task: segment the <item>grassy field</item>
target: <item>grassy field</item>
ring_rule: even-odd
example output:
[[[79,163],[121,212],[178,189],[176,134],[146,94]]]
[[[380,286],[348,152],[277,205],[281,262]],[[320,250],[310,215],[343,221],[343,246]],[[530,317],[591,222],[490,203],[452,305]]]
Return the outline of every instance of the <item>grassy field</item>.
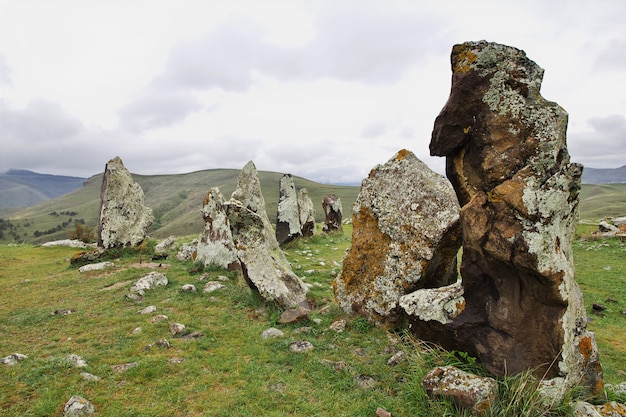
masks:
[[[19,352],[29,357],[13,366],[0,365],[0,416],[60,416],[64,403],[75,394],[91,400],[99,416],[373,416],[379,406],[398,416],[434,415],[465,415],[453,404],[443,401],[429,401],[420,385],[421,378],[433,365],[453,363],[480,372],[480,367],[452,353],[437,351],[401,333],[390,333],[339,310],[334,301],[330,283],[339,271],[343,255],[351,240],[351,228],[347,225],[341,234],[315,236],[290,245],[285,251],[296,273],[312,285],[309,295],[315,307],[309,319],[295,324],[278,324],[280,310],[262,301],[232,272],[217,270],[198,271],[194,263],[171,260],[165,272],[170,284],[148,292],[140,302],[124,299],[132,283],[150,271],[138,264],[139,255],[133,253],[116,260],[112,269],[85,273],[69,267],[68,258],[77,251],[69,248],[22,245],[1,245],[0,255],[0,357]],[[626,318],[625,245],[618,240],[577,240],[574,246],[578,275],[600,348],[607,382],[616,383],[626,379]],[[532,384],[524,385],[524,378],[503,378],[499,380],[501,400],[489,415],[567,415],[568,407],[545,410],[534,402],[517,401],[522,396],[532,396]],[[202,337],[189,339],[172,336],[168,325],[173,322],[185,324],[190,332],[202,332]],[[214,279],[219,275],[228,277],[224,289],[204,294],[202,278]],[[304,354],[290,351],[290,343],[307,340],[315,347]],[[263,340],[261,333],[272,326],[281,329],[285,336]],[[391,367],[387,362],[399,349],[407,353],[406,361]],[[78,369],[67,357],[72,354],[83,357],[88,367]],[[602,303],[608,307],[601,315],[592,314],[591,303]],[[345,320],[345,330],[339,333],[329,327],[339,320]],[[114,366],[129,363],[138,364],[125,372],[117,373]],[[181,292],[181,287],[188,282],[197,286],[197,293]],[[156,312],[144,316],[138,312],[149,305],[157,306]],[[81,371],[101,377],[96,382],[83,379]],[[153,323],[153,316],[164,313],[169,320]],[[69,315],[52,314],[63,309],[75,310]],[[166,339],[171,347],[159,347],[159,340]]]

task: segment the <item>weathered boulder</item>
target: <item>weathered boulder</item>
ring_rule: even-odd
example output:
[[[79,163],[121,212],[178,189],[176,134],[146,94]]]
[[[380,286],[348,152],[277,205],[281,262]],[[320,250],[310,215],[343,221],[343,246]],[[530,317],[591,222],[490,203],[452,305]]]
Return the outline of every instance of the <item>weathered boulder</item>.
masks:
[[[325,215],[325,219],[322,228],[323,232],[331,232],[343,229],[342,228],[342,206],[340,197],[334,194],[329,194],[323,198],[322,205]]]
[[[194,239],[191,243],[183,244],[179,249],[176,255],[176,259],[183,261],[188,261],[190,260],[195,261],[197,254],[197,248],[199,243],[199,239]]]
[[[167,254],[173,247],[175,243],[175,239],[174,236],[169,236],[169,237],[163,240],[156,245],[154,251],[156,255],[160,255]]]
[[[78,271],[82,273],[84,272],[88,272],[98,270],[102,270],[106,268],[109,268],[114,267],[114,263],[109,261],[104,261],[102,262],[84,265],[79,268]]]
[[[315,211],[313,203],[309,195],[309,191],[305,188],[301,188],[298,193],[298,210],[302,236],[310,236],[314,235],[315,231]]]
[[[89,415],[95,414],[95,409],[92,403],[84,398],[80,396],[72,396],[67,402],[64,406],[63,411],[63,417],[83,417]]]
[[[464,408],[470,410],[473,415],[481,415],[486,413],[497,398],[498,392],[498,386],[496,381],[492,378],[476,376],[461,370],[453,366],[443,366],[432,369],[422,380],[422,384],[429,395],[433,397],[440,396],[449,398],[455,401]]]
[[[302,235],[298,206],[298,196],[292,176],[290,174],[286,174],[281,177],[279,184],[279,198],[276,221],[276,239],[280,245],[288,242]]]
[[[144,205],[144,193],[140,186],[134,182],[130,173],[124,166],[120,158],[116,157],[107,163],[104,172],[100,196],[101,200],[98,231],[98,246],[105,248],[135,246],[141,243],[147,237],[147,230],[154,220],[152,209]]]
[[[561,377],[563,389],[580,384],[596,395],[603,387],[602,372],[593,333],[586,330],[586,316],[581,293],[575,279],[571,245],[576,226],[582,166],[570,162],[566,144],[567,113],[555,103],[546,100],[539,94],[543,71],[519,49],[481,41],[454,45],[451,57],[453,75],[450,97],[435,122],[430,147],[431,155],[446,156],[446,173],[454,187],[462,207],[463,256],[460,269],[466,308],[448,324],[415,320],[412,327],[420,337],[432,339],[448,348],[463,350],[479,358],[492,373],[502,375],[533,369],[538,376]]]
[[[130,292],[136,293],[140,295],[144,295],[145,291],[154,289],[159,286],[164,286],[168,284],[168,280],[166,275],[154,271],[141,278],[131,286]]]
[[[456,260],[461,241],[459,222],[459,206],[451,184],[442,176],[431,170],[410,151],[402,149],[386,163],[373,168],[367,178],[363,180],[360,191],[352,209],[353,232],[351,245],[344,258],[341,272],[334,281],[335,296],[339,305],[347,312],[357,312],[371,320],[394,325],[404,316],[398,302],[402,296],[422,288],[431,288],[449,284],[457,281]]]
[[[225,204],[234,244],[237,251],[237,256],[241,265],[243,276],[251,287],[259,292],[265,299],[274,301],[286,308],[301,306],[307,308],[306,289],[299,277],[294,274],[289,263],[280,248],[265,209],[265,203],[261,190],[260,182],[256,168],[251,160],[243,169],[238,179],[237,186],[229,202]]]
[[[215,187],[210,189],[204,199],[203,204],[202,213],[205,223],[204,230],[201,236],[196,249],[196,261],[202,262],[205,266],[214,265],[224,268],[231,269],[238,269],[239,265],[228,218],[226,212],[224,198],[218,188]]]

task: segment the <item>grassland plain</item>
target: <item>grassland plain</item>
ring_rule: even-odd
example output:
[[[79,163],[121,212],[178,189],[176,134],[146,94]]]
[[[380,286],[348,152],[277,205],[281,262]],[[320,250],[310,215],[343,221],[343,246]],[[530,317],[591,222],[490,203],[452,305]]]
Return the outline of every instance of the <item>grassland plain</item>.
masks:
[[[138,303],[124,299],[132,283],[150,271],[138,263],[140,254],[130,253],[114,261],[115,266],[109,270],[81,273],[69,266],[68,258],[77,251],[71,248],[18,245],[0,245],[0,357],[18,352],[29,356],[14,366],[0,365],[0,416],[60,416],[64,403],[74,394],[90,399],[101,416],[372,416],[379,406],[398,416],[467,415],[448,401],[429,401],[419,381],[433,365],[453,363],[479,373],[484,371],[474,361],[454,352],[447,353],[417,341],[403,333],[388,332],[336,308],[330,283],[339,271],[345,250],[350,245],[351,228],[348,224],[340,234],[320,234],[291,244],[284,250],[296,273],[312,285],[309,296],[315,308],[308,320],[294,324],[277,324],[281,310],[263,301],[234,273],[222,270],[204,270],[190,262],[176,261],[172,255],[165,272],[170,284],[151,291]],[[607,382],[616,383],[626,379],[626,318],[625,245],[619,240],[578,240],[574,246],[577,272],[601,351]],[[537,400],[533,385],[525,376],[499,379],[501,399],[489,413],[494,416],[568,415],[568,407],[556,405],[548,409]],[[209,294],[203,293],[201,277],[215,278],[220,275],[228,276],[225,289]],[[189,331],[201,332],[203,337],[188,340],[170,335],[170,322],[184,323]],[[306,353],[291,352],[290,343],[301,340],[311,341],[315,349]],[[407,360],[393,367],[386,363],[398,349],[407,352]],[[262,331],[273,326],[283,331],[284,336],[273,339],[261,339]],[[72,354],[82,356],[89,366],[77,369],[67,357]],[[139,365],[121,374],[114,371],[113,366],[133,362]],[[329,329],[338,319],[347,322],[343,333]],[[600,316],[592,312],[591,303],[601,303],[607,306]],[[195,293],[182,292],[180,287],[190,282],[200,289]],[[152,304],[158,311],[146,316],[137,312]],[[88,372],[102,378],[97,381],[84,380],[80,372]],[[169,320],[152,324],[153,315],[165,314]],[[170,348],[156,346],[161,338],[169,341]],[[63,309],[75,310],[69,315],[52,314]],[[192,236],[178,239],[178,244],[192,240]]]

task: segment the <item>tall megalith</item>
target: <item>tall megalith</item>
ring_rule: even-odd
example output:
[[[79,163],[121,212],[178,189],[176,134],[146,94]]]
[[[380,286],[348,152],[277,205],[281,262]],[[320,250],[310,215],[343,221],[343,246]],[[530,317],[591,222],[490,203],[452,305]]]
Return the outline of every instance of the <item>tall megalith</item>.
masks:
[[[481,41],[454,45],[451,56],[452,86],[449,98],[435,122],[430,145],[431,155],[446,156],[446,171],[460,201],[463,254],[460,270],[466,304],[464,310],[447,324],[414,320],[413,329],[420,335],[433,339],[449,348],[462,349],[480,358],[490,371],[499,375],[533,369],[538,375],[561,380],[563,389],[580,384],[596,394],[602,387],[602,372],[593,333],[586,329],[586,315],[580,290],[575,280],[572,247],[578,212],[578,199],[582,166],[571,162],[566,144],[567,112],[557,104],[546,100],[539,94],[544,71],[517,48]]]
[[[196,261],[202,262],[205,265],[216,265],[223,268],[234,269],[239,269],[239,263],[233,240],[225,205],[224,197],[217,187],[213,187],[207,193],[203,202],[202,214],[205,224],[204,230],[198,242],[196,253]]]
[[[258,291],[265,299],[274,301],[286,308],[299,307],[308,307],[306,296],[306,288],[298,276],[293,272],[289,263],[280,248],[265,209],[265,201],[261,191],[260,181],[254,164],[251,160],[243,168],[238,178],[236,190],[232,193],[231,199],[225,205],[227,215],[237,256],[241,265],[243,275],[250,287]]]
[[[342,220],[343,214],[342,203],[340,197],[334,194],[329,194],[324,197],[322,201],[322,207],[324,211],[325,216],[324,223],[321,229],[325,232],[332,232],[337,231],[342,229]]]
[[[124,166],[122,161],[119,157],[115,157],[106,164],[102,182],[100,198],[101,199],[98,232],[98,246],[104,248],[135,246],[141,243],[147,237],[147,230],[154,220],[152,209],[144,205],[144,194],[142,189],[132,178],[131,174]]]
[[[459,219],[459,206],[453,188],[447,179],[431,170],[411,152],[403,149],[394,155],[387,163],[374,167],[363,181],[357,198],[352,208],[353,233],[351,246],[344,257],[342,270],[333,283],[336,300],[346,312],[356,312],[373,321],[387,325],[397,325],[404,313],[400,307],[400,297],[422,288],[439,287],[457,282],[456,259],[461,242]]]
[[[301,188],[298,193],[298,210],[300,222],[301,232],[302,236],[310,236],[314,235],[315,231],[315,211],[313,203],[310,197],[308,189],[304,188]]]
[[[298,197],[292,175],[286,174],[281,177],[279,184],[279,198],[277,210],[276,225],[276,238],[279,244],[286,243],[294,239],[302,234],[298,205]]]

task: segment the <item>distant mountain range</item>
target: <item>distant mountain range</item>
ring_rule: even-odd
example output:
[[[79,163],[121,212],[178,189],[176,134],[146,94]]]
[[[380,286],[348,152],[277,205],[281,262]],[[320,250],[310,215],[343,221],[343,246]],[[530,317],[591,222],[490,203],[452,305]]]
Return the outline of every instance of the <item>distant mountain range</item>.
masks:
[[[26,170],[12,169],[5,173],[0,175],[0,208],[14,208],[31,206],[43,201],[58,197],[80,188],[86,180],[86,178],[42,174]]]
[[[585,167],[583,171],[582,182],[585,184],[605,184],[622,183],[626,183],[626,165],[617,168],[611,169],[600,169]]]

